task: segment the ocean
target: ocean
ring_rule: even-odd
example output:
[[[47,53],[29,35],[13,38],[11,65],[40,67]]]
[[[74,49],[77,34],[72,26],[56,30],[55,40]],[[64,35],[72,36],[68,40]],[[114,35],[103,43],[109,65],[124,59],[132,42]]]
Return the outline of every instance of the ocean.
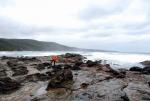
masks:
[[[0,54],[0,56],[10,56],[14,57],[21,56],[43,56],[58,55],[68,53],[77,53],[82,55],[88,58],[85,60],[102,60],[103,64],[109,63],[113,68],[127,68],[127,69],[133,66],[138,66],[143,67],[140,63],[140,62],[148,60],[150,60],[150,54],[139,54],[129,53],[113,52],[90,52],[76,51],[78,52],[72,51],[1,51]]]

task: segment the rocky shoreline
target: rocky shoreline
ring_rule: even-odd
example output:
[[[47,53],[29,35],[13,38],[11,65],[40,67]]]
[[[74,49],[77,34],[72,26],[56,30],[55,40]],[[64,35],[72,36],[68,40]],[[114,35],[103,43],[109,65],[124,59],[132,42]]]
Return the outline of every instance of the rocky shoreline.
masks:
[[[67,53],[63,55],[59,55],[60,59],[57,63],[55,67],[49,62],[49,57],[45,56],[41,57],[8,57],[6,56],[0,57],[0,101],[58,101],[150,101],[150,61],[144,61],[140,63],[145,66],[144,68],[136,67],[131,67],[129,70],[125,69],[114,69],[108,64],[102,64],[102,61],[95,61],[89,60],[85,61],[86,57],[78,54]]]

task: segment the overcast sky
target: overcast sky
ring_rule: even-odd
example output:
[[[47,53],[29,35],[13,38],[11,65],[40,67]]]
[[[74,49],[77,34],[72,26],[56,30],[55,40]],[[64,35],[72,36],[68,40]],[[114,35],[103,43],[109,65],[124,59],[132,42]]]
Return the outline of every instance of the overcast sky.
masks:
[[[30,39],[34,39],[44,41],[53,41],[62,44],[70,46],[85,48],[98,49],[114,50],[119,51],[123,51],[150,52],[150,0],[0,0],[0,38],[15,38]]]

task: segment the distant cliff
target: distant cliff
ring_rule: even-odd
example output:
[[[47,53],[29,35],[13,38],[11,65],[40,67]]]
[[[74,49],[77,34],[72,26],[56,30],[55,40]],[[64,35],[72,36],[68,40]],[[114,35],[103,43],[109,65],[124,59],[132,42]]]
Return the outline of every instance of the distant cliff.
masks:
[[[33,40],[27,39],[6,39],[0,38],[0,51],[69,51],[78,50],[78,48],[70,47],[63,45],[53,42],[46,42]]]

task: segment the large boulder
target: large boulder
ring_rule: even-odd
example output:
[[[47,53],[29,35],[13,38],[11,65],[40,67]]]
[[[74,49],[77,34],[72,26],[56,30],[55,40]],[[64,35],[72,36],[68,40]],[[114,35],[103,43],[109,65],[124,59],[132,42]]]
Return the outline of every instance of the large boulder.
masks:
[[[144,67],[142,71],[143,74],[150,74],[150,67]]]
[[[74,63],[82,61],[85,57],[81,56],[83,55],[71,53],[67,53],[63,55],[60,55],[61,59],[61,62],[72,63]]]
[[[144,61],[139,63],[143,64],[142,65],[146,66],[150,66],[150,61]]]
[[[54,73],[52,73],[52,77],[50,81],[49,82],[48,86],[47,86],[46,90],[48,90],[52,88],[60,88],[65,86],[66,82],[72,81],[73,79],[73,75],[70,69],[68,68],[64,68],[66,69],[63,69]]]
[[[142,72],[142,68],[138,67],[132,67],[128,70],[133,71]]]
[[[82,57],[82,55],[73,53],[67,53],[63,56],[66,58],[78,57]]]
[[[12,78],[7,77],[5,78],[0,78],[0,93],[3,94],[9,93],[15,90],[16,90],[21,86],[20,83],[17,82],[17,81],[10,79]]]
[[[73,80],[73,75],[71,70],[69,69],[64,69],[62,75],[63,73],[63,80],[66,81]]]
[[[98,65],[98,62],[96,61],[94,62],[90,60],[89,59],[86,63],[88,67],[92,67]]]

